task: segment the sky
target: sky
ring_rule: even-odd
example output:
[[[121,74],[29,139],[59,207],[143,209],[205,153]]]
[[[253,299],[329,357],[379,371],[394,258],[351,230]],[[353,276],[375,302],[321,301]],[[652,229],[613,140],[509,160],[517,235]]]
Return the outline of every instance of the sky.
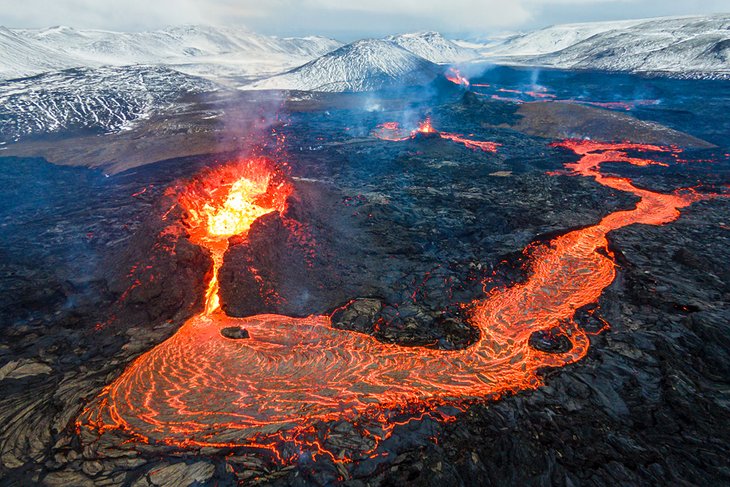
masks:
[[[12,28],[38,28],[63,25],[84,29],[102,29],[126,31],[151,30],[179,24],[202,24],[246,27],[260,33],[286,36],[325,35],[344,41],[395,33],[425,30],[436,30],[453,36],[478,37],[503,32],[523,31],[561,23],[628,19],[675,15],[687,15],[730,12],[730,0],[358,0],[78,0],[0,0],[0,25]]]

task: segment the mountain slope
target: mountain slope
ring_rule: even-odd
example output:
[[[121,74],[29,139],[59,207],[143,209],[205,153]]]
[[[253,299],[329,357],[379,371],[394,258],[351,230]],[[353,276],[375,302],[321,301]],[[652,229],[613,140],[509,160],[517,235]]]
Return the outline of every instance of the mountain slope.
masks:
[[[54,27],[42,30],[22,30],[17,33],[28,40],[37,42],[45,47],[55,46],[78,58],[113,64],[153,63],[168,64],[187,58],[234,54],[250,56],[257,56],[273,54],[284,54],[301,57],[317,57],[342,45],[338,42],[324,37],[284,38],[260,35],[244,29],[204,26],[206,25],[183,25],[155,31],[127,33],[96,30],[78,30],[68,27]]]
[[[142,119],[167,108],[186,94],[215,91],[218,87],[210,81],[185,75],[164,67],[130,66],[131,67],[76,68],[7,82],[0,85],[0,142],[16,141],[29,136],[65,132],[90,131],[97,133],[114,132],[128,128],[137,120]]]
[[[324,37],[282,38],[261,35],[242,29],[187,25],[154,31],[129,33],[97,30],[79,30],[62,26],[39,30],[0,30],[0,77],[8,78],[10,73],[34,74],[72,67],[92,67],[106,65],[155,64],[173,66],[182,71],[203,75],[240,75],[257,75],[277,72],[299,65],[339,47],[341,43]],[[31,56],[32,52],[40,52],[41,56]]]
[[[8,79],[31,75],[36,73],[74,66],[77,61],[73,58],[51,48],[40,46],[33,42],[25,39],[9,29],[0,26],[0,79]]]
[[[607,31],[631,27],[643,21],[637,20],[615,22],[599,22],[568,24],[551,26],[535,31],[508,37],[501,42],[481,50],[482,54],[490,56],[531,56],[552,53],[569,47],[584,40]]]
[[[367,39],[349,44],[295,69],[259,82],[250,87],[256,89],[283,89],[338,92],[343,91],[367,91],[381,89],[396,85],[414,85],[426,83],[433,79],[439,70],[437,65],[409,51],[390,41],[374,39]]]
[[[539,62],[558,67],[643,72],[704,73],[730,73],[730,16],[718,16],[699,18],[665,19],[655,20],[639,24],[630,28],[609,31],[585,40],[561,51],[539,58]]]
[[[393,42],[407,50],[423,58],[435,63],[444,64],[461,62],[473,59],[478,56],[477,52],[460,46],[451,41],[446,39],[439,32],[419,32],[386,37],[386,40]]]
[[[702,17],[683,17],[652,19],[640,21],[596,24],[595,29],[591,29],[589,23],[554,27],[507,41],[482,53],[489,59],[510,64],[535,65],[567,69],[588,69],[668,74],[703,78],[730,77],[730,15],[717,15]],[[578,39],[566,46],[567,40]],[[563,41],[550,41],[561,37]]]

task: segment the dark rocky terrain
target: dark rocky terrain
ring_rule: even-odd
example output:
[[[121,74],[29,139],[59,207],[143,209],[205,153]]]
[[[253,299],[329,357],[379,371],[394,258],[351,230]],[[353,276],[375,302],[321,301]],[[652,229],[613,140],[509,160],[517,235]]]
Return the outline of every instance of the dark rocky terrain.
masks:
[[[730,417],[728,392],[730,372],[730,215],[726,198],[702,202],[683,210],[680,220],[665,226],[634,225],[609,235],[620,273],[594,309],[578,311],[578,323],[593,334],[587,358],[561,369],[545,370],[545,386],[490,402],[477,402],[447,423],[426,419],[401,426],[379,447],[384,456],[342,464],[304,454],[294,465],[281,465],[260,452],[220,448],[179,450],[160,445],[123,442],[124,435],[97,437],[75,426],[77,414],[136,357],[166,338],[203,305],[199,300],[212,264],[205,251],[181,237],[159,234],[168,220],[182,219],[164,189],[238,153],[241,141],[204,153],[204,140],[227,139],[222,124],[196,132],[195,109],[178,119],[186,134],[207,133],[163,162],[157,152],[137,154],[129,169],[122,165],[128,135],[87,137],[88,145],[117,155],[106,164],[92,164],[94,149],[84,152],[85,163],[103,170],[55,165],[29,154],[50,154],[51,142],[36,141],[11,149],[23,157],[4,157],[0,188],[0,324],[0,485],[233,485],[237,483],[295,485],[343,483],[347,485],[730,485]],[[221,273],[222,306],[232,316],[274,311],[298,316],[333,312],[334,325],[374,334],[379,340],[447,349],[467,347],[475,338],[457,304],[481,295],[483,278],[493,287],[524,279],[530,268],[525,246],[591,223],[618,209],[631,208],[637,199],[584,178],[549,175],[577,156],[526,130],[515,103],[479,99],[445,88],[425,101],[411,93],[382,94],[383,111],[365,112],[360,95],[324,95],[286,102],[279,118],[255,118],[241,127],[267,142],[272,131],[286,141],[259,146],[258,152],[286,162],[295,189],[285,216],[299,225],[292,232],[276,213],[258,219],[246,240],[232,239]],[[719,189],[730,182],[728,147],[719,134],[729,126],[720,107],[728,101],[720,96],[698,124],[693,100],[668,101],[657,110],[639,109],[630,115],[663,125],[642,133],[643,138],[675,136],[688,164],[665,158],[670,167],[637,168],[612,163],[603,170],[633,178],[637,185],[659,191],[702,184]],[[370,137],[374,125],[408,111],[415,119],[429,112],[437,128],[503,144],[496,154],[472,151],[444,139],[420,138],[398,143]],[[586,122],[573,125],[595,139],[627,118],[602,109],[569,111]],[[334,449],[353,439],[351,424],[326,424]],[[162,147],[173,139],[152,137],[165,121],[152,118],[139,144]],[[77,134],[52,149],[71,162]],[[675,81],[699,96],[713,96],[707,85]],[[258,284],[247,268],[263,269],[266,288],[251,292]],[[265,113],[268,103],[251,104],[251,113]],[[506,82],[508,74],[496,73],[490,82]],[[230,112],[246,114],[245,105],[235,103]],[[616,77],[616,92],[627,84],[626,77]],[[591,121],[611,118],[609,126]],[[380,317],[387,326],[371,327]],[[266,300],[274,292],[283,300]],[[226,110],[225,98],[215,108]]]

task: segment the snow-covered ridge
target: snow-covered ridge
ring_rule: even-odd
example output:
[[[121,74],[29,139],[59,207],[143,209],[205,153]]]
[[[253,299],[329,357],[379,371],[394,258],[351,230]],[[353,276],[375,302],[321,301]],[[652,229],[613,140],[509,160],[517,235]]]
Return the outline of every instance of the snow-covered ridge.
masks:
[[[478,55],[477,51],[460,46],[453,42],[445,38],[439,32],[419,32],[386,37],[386,40],[393,42],[407,50],[425,59],[435,63],[444,64],[451,64],[475,59]]]
[[[475,59],[479,55],[476,51],[462,47],[446,39],[438,32],[419,32],[387,37],[383,39],[368,39],[360,40],[339,48],[295,69],[252,84],[247,88],[260,89],[283,89],[309,91],[371,91],[398,85],[402,86],[423,84],[432,80],[439,71],[438,64],[451,64]]]
[[[16,32],[0,26],[0,79],[17,77],[71,67],[77,62],[74,58],[54,49],[45,47],[23,37]]]
[[[164,67],[154,66],[130,66],[126,67],[78,68],[0,83],[0,141],[6,142],[15,141],[25,137],[50,133],[88,131],[99,133],[114,132],[130,128],[134,122],[164,110],[185,95],[213,91],[218,88],[215,84],[204,79],[188,76]]]
[[[368,91],[382,89],[394,85],[422,84],[433,79],[439,70],[437,65],[389,40],[375,39],[367,39],[351,43],[295,69],[254,84],[253,89],[279,89],[338,92],[345,91]]]
[[[665,73],[677,75],[700,77],[730,77],[730,14],[708,16],[676,17],[629,21],[555,26],[508,39],[498,44],[482,49],[481,54],[486,58],[500,63],[545,66],[566,69],[587,69],[651,73]]]
[[[221,71],[209,69],[211,65],[228,67],[231,74],[258,74],[262,72],[276,72],[301,64],[339,47],[341,43],[324,37],[284,38],[260,35],[244,29],[190,25],[185,25],[155,31],[131,33],[96,30],[77,30],[70,27],[61,26],[38,30],[0,28],[0,78],[7,79],[74,67],[95,67],[109,65],[154,64],[172,66],[181,71],[202,74]]]
[[[629,21],[580,23],[555,25],[531,32],[509,36],[480,50],[482,55],[491,56],[531,56],[552,53],[569,47],[593,36],[604,32],[631,27],[643,22],[643,20],[627,20]]]
[[[63,26],[40,30],[17,30],[18,35],[49,47],[57,46],[76,57],[98,62],[113,64],[154,63],[165,64],[185,58],[231,54],[269,54],[276,53],[294,56],[318,56],[340,46],[339,42],[323,37],[285,38],[260,35],[245,29],[196,25],[185,25],[172,27],[156,31],[130,33],[95,30],[78,30]]]

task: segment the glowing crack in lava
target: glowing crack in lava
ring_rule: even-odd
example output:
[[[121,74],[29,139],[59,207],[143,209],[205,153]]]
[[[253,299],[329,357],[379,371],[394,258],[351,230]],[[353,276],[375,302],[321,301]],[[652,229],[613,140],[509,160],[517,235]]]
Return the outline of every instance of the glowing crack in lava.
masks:
[[[416,417],[442,406],[465,406],[468,402],[540,386],[539,370],[545,367],[560,367],[583,358],[589,346],[588,336],[572,321],[577,309],[596,302],[616,275],[613,254],[608,249],[607,232],[637,223],[661,226],[679,218],[679,210],[704,197],[688,190],[665,194],[638,188],[628,179],[600,173],[603,162],[623,162],[639,166],[657,164],[650,159],[628,156],[628,150],[668,151],[660,147],[630,144],[605,144],[583,141],[568,141],[558,144],[580,155],[580,161],[564,166],[570,174],[594,178],[597,183],[641,198],[634,209],[612,212],[597,224],[569,232],[531,250],[531,271],[525,282],[493,290],[472,303],[471,324],[479,329],[480,339],[465,350],[447,351],[382,343],[368,335],[331,327],[328,316],[297,318],[270,314],[239,318],[228,317],[217,305],[216,273],[229,235],[246,233],[254,219],[270,211],[282,211],[291,188],[274,170],[255,162],[209,172],[187,186],[179,201],[188,209],[191,239],[212,251],[216,270],[211,279],[205,311],[189,319],[174,336],[139,357],[84,410],[77,425],[101,431],[120,430],[134,439],[186,448],[201,446],[267,448],[282,462],[293,461],[303,450],[343,459],[373,454],[379,440],[391,434],[397,413]],[[368,425],[362,429],[375,440],[372,450],[345,454],[327,451],[320,426],[334,420]],[[573,346],[566,353],[545,353],[528,346],[532,332],[557,328],[564,331]],[[234,326],[247,329],[248,338],[236,340],[222,337],[221,329]],[[297,446],[287,451],[285,445]]]
[[[409,132],[404,131],[398,122],[387,122],[379,125],[372,131],[372,135],[383,140],[398,142],[414,139],[420,136],[435,136],[461,144],[470,149],[475,150],[479,149],[485,152],[496,152],[500,144],[487,141],[479,141],[467,138],[460,134],[437,131],[432,124],[431,119],[428,117],[420,122],[417,128]]]

